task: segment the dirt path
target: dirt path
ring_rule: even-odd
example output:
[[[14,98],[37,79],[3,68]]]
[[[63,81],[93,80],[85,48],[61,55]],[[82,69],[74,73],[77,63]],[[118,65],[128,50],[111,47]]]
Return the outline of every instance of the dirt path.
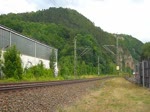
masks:
[[[123,78],[114,78],[104,82],[100,82],[103,87],[96,88],[92,90],[90,90],[89,94],[85,96],[79,101],[78,101],[73,105],[69,107],[64,107],[64,109],[60,109],[57,111],[64,112],[149,112],[150,110],[150,91],[149,89],[140,87],[131,83],[127,81]]]

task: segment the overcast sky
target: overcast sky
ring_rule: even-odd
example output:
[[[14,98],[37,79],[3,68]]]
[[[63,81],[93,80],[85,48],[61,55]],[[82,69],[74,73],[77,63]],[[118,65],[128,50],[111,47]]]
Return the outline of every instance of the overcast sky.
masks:
[[[6,14],[11,12],[15,13],[26,12],[35,11],[43,9],[47,9],[50,7],[62,7],[74,9],[76,10],[92,21],[95,25],[100,27],[105,31],[112,33],[116,33],[120,34],[121,33],[131,35],[145,43],[146,42],[150,42],[150,0],[0,0],[0,14]]]

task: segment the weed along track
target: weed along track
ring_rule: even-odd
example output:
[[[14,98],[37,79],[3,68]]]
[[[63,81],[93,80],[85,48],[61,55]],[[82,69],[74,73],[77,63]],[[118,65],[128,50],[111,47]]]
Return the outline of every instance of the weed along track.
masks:
[[[102,80],[110,78],[111,77],[106,77],[104,78],[96,78],[88,79],[76,80],[60,81],[44,82],[34,83],[30,83],[10,84],[6,84],[0,85],[0,112],[6,111],[7,112],[13,112],[19,111],[27,112],[25,111],[32,112],[40,112],[38,111],[47,112],[52,112],[61,107],[72,103],[86,93],[88,89],[95,87],[100,85],[100,80]]]
[[[87,94],[79,100],[73,105],[64,107],[65,108],[60,109],[61,111],[62,112],[149,112],[150,108],[150,92],[148,88],[146,88],[140,87],[128,81],[122,77],[117,77],[112,79],[99,82],[102,84],[104,82],[103,88],[99,86],[96,90],[91,90],[90,89],[89,94]]]

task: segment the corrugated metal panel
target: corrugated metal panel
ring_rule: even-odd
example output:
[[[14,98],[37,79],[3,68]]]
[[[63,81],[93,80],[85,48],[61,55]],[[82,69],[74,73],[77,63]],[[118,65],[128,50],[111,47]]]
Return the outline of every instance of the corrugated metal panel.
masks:
[[[44,59],[49,60],[49,58],[52,52],[52,50],[53,48],[57,57],[57,49],[54,48],[41,43],[37,41],[24,36],[8,28],[1,26],[0,27],[0,48],[4,50],[6,49],[6,47],[10,46],[15,45],[18,50],[22,54],[23,54],[35,57]]]

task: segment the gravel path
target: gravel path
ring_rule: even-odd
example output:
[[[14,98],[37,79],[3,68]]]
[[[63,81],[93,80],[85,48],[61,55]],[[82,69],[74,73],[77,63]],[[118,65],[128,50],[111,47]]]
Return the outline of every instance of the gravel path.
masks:
[[[6,92],[1,92],[0,95],[0,112],[55,112],[55,110],[65,105],[69,105],[79,98],[81,97],[89,91],[87,90],[100,85],[100,81],[91,81],[93,82],[88,82],[72,84],[68,85],[63,85],[48,87],[37,88],[31,89],[27,89],[18,91]]]

